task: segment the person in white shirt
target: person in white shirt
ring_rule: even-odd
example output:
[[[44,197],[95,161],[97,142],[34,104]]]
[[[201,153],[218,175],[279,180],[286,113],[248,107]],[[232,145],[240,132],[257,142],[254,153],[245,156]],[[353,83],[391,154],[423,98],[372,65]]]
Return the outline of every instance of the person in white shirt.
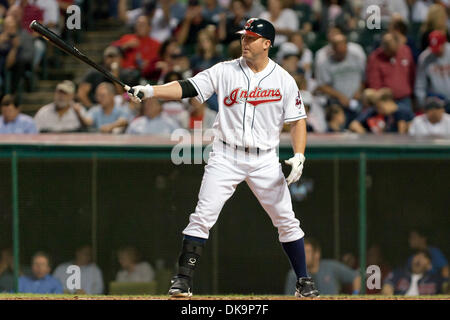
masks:
[[[283,4],[281,0],[268,0],[267,5],[268,10],[264,12],[260,15],[260,18],[270,21],[275,27],[277,36],[275,40],[273,45],[276,47],[287,41],[289,36],[296,31],[299,30],[299,20],[294,10],[289,8],[283,8]]]
[[[215,93],[218,98],[218,114],[213,126],[214,140],[205,170],[195,212],[190,215],[188,225],[183,231],[182,249],[179,257],[177,274],[172,280],[169,296],[191,296],[195,270],[212,227],[216,223],[223,206],[233,194],[238,184],[245,180],[271,219],[278,232],[278,239],[296,273],[296,297],[317,297],[319,293],[313,281],[307,274],[303,239],[304,233],[294,212],[288,185],[297,182],[301,177],[305,160],[306,136],[306,114],[301,93],[294,78],[284,69],[269,58],[269,51],[276,40],[274,24],[264,19],[252,18],[246,22],[243,30],[238,31],[241,36],[242,54],[240,58],[219,63],[185,80],[174,81],[163,85],[142,85],[133,87],[133,94],[127,85],[125,89],[133,100],[148,99],[152,97],[167,100],[176,100],[195,97],[200,103],[204,103]],[[285,177],[276,151],[280,141],[280,134],[285,123],[289,123],[294,156],[284,162],[292,168],[289,177]]]
[[[102,272],[98,266],[92,260],[92,249],[90,245],[83,245],[76,249],[74,260],[63,263],[58,266],[53,273],[53,276],[57,278],[60,281],[64,288],[64,292],[72,294],[102,294],[104,290],[104,286]],[[72,274],[67,272],[69,267],[76,264],[80,269],[80,285],[81,289],[69,289],[67,286],[68,277]]]
[[[155,272],[153,268],[149,263],[144,261],[140,261],[140,253],[135,247],[131,246],[126,246],[118,249],[118,258],[121,269],[116,276],[116,282],[150,282],[154,280],[155,276]]]
[[[157,99],[149,99],[143,102],[143,115],[133,120],[130,124],[126,131],[127,134],[142,134],[140,135],[148,134],[146,135],[153,134],[171,134],[172,132],[180,127],[176,120],[175,120],[166,114],[162,112],[162,107]]]
[[[414,136],[450,136],[450,114],[445,113],[445,103],[442,99],[435,97],[427,97],[425,105],[425,113],[414,118],[410,126],[408,131],[409,135]]]
[[[40,108],[36,114],[34,120],[39,131],[40,132],[72,132],[79,131],[83,128],[83,124],[78,113],[82,116],[87,116],[85,108],[80,105],[73,107],[77,104],[74,100],[75,88],[75,84],[69,80],[65,80],[57,85],[54,95],[54,101]]]

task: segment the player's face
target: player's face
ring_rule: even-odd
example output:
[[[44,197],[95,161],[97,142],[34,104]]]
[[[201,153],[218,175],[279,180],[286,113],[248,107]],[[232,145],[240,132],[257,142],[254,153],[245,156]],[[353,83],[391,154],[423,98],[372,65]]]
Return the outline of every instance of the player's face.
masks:
[[[244,34],[241,38],[242,56],[249,60],[253,60],[261,56],[270,46],[270,41],[264,38],[260,37],[256,37],[249,35]]]

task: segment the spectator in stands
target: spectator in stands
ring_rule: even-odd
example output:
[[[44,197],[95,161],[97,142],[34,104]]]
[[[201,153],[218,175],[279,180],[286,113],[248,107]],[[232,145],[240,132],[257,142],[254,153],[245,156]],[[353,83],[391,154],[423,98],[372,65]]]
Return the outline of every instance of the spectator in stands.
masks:
[[[59,6],[57,0],[27,0],[32,3],[41,9],[43,14],[43,19],[42,24],[48,28],[55,33],[59,35],[59,30],[58,26],[59,22]]]
[[[326,0],[322,2],[322,9],[320,15],[320,24],[321,28],[319,30],[320,32],[325,33],[329,26],[337,26],[342,29],[346,33],[356,29],[357,24],[355,14],[351,5],[349,1],[341,0]]]
[[[118,258],[121,269],[116,276],[116,282],[149,282],[153,281],[155,276],[155,272],[152,266],[148,262],[142,261],[140,255],[139,251],[134,247],[130,246],[126,246],[118,249]],[[145,101],[149,101],[149,99]]]
[[[449,278],[449,265],[447,260],[442,252],[439,248],[429,245],[426,232],[420,228],[415,228],[410,231],[408,240],[410,249],[415,250],[426,250],[429,254],[431,258],[431,266],[430,272],[434,274],[440,274],[444,278]],[[408,260],[407,266],[411,267],[413,257],[411,256]]]
[[[244,1],[246,8],[246,16],[251,17],[258,17],[265,11],[265,7],[262,5],[260,0],[244,0]]]
[[[174,130],[180,128],[177,122],[162,112],[162,107],[157,99],[151,98],[153,99],[148,99],[143,102],[143,115],[133,120],[129,126],[126,132],[128,134],[144,135],[157,134],[171,134]]]
[[[153,72],[154,65],[158,58],[158,52],[160,47],[160,43],[149,36],[151,27],[148,18],[142,14],[137,20],[135,27],[135,33],[131,34],[127,34],[123,36],[118,40],[111,44],[120,48],[123,53],[123,57],[121,67],[125,69],[130,69],[139,70],[142,76],[146,77]]]
[[[249,17],[246,14],[246,8],[243,0],[232,0],[230,5],[230,9],[228,13],[225,12],[221,14],[218,27],[218,37],[219,41],[226,45],[227,45],[236,40],[240,40],[240,35],[235,32],[242,30],[246,23]]]
[[[415,95],[420,106],[423,106],[426,96],[431,94],[444,96],[447,106],[447,112],[450,112],[450,44],[447,40],[445,34],[439,30],[435,30],[429,34],[429,46],[419,57],[415,87]]]
[[[118,11],[119,19],[131,27],[135,25],[139,17],[143,15],[148,17],[151,21],[155,13],[157,6],[157,0],[148,0],[142,1],[142,5],[140,7],[129,10],[127,10],[127,0],[119,0],[118,5]]]
[[[150,21],[151,21],[151,30],[150,37],[156,40],[161,43],[172,37],[174,31],[178,25],[183,16],[179,14],[181,11],[184,15],[184,5],[176,1],[171,0],[167,1],[163,1],[159,1],[160,7],[157,7],[153,16]]]
[[[179,70],[174,70],[178,68],[177,67],[178,58],[183,56],[182,49],[176,40],[170,39],[162,43],[159,53],[160,60],[155,62],[154,74],[150,76],[149,75],[150,79],[155,80],[159,83],[163,83],[164,79],[169,72],[175,71],[179,72]]]
[[[144,1],[141,7],[135,9],[127,10],[126,0],[119,0],[119,18],[130,27],[135,25],[139,16],[147,16],[151,25],[151,28],[149,36],[161,43],[169,39],[170,39],[180,20],[176,12],[180,6],[184,7],[180,4],[170,0],[164,1],[159,1],[160,6],[158,8],[155,0],[148,0]]]
[[[344,35],[342,29],[335,26],[328,27],[327,38],[328,44],[319,49],[315,54],[314,63],[316,67],[315,70],[315,76],[316,78],[319,72],[317,69],[323,62],[327,60],[329,56],[333,54],[333,48],[331,43],[334,37],[339,34]],[[363,61],[365,66],[367,58],[364,50],[360,44],[353,42],[347,41],[347,48],[348,52],[359,57],[359,60]]]
[[[350,283],[352,285],[352,289],[355,294],[359,293],[361,279],[357,271],[351,269],[347,266],[339,261],[328,259],[322,259],[321,254],[321,248],[319,244],[314,238],[305,239],[305,248],[306,262],[309,274],[313,279],[318,289],[322,295],[335,295],[340,293],[343,286]],[[290,269],[286,280],[285,291],[285,295],[292,295],[295,291],[294,283],[295,273]]]
[[[0,134],[34,134],[38,133],[38,131],[32,117],[21,113],[20,111],[20,107],[14,96],[10,95],[6,95],[2,98],[1,103],[0,130]]]
[[[374,265],[380,267],[381,277],[381,283],[383,283],[391,271],[390,264],[385,261],[381,247],[377,244],[373,244],[368,248],[367,253],[366,265],[369,266]],[[381,294],[381,289],[375,289],[377,288],[372,289],[366,288],[366,294]]]
[[[198,33],[203,29],[209,24],[207,20],[205,20],[202,14],[202,7],[199,0],[189,0],[184,19],[180,22],[179,26],[176,31],[176,38],[179,44],[186,46],[188,51],[192,51],[193,47],[197,41]]]
[[[289,38],[290,43],[291,43],[295,44],[298,50],[300,59],[299,62],[299,66],[303,71],[307,80],[310,80],[312,76],[312,72],[313,56],[312,51],[308,48],[304,42],[303,37],[303,35],[299,32],[294,32]]]
[[[13,263],[13,256],[11,248],[3,248],[0,252],[0,293],[12,292],[14,288],[14,284]]]
[[[194,74],[195,74],[209,68],[223,60],[223,58],[220,54],[217,47],[216,38],[214,31],[212,32],[207,28],[200,31],[198,35],[198,39],[197,43],[196,54],[192,57],[190,62],[191,68]]]
[[[369,132],[377,134],[388,132],[394,132],[403,134],[407,133],[409,122],[413,119],[414,115],[412,112],[400,109],[400,108],[394,100],[391,90],[387,88],[384,88],[374,92],[373,103],[373,107],[364,110],[357,116],[358,117],[349,124],[349,129],[354,132],[363,134]]]
[[[287,72],[293,76],[304,72],[299,65],[300,59],[300,55],[297,47],[291,43],[287,42],[282,45],[284,49],[278,50],[277,55],[279,63]]]
[[[410,49],[413,56],[415,62],[417,62],[418,57],[420,53],[419,49],[417,47],[414,39],[408,36],[408,28],[407,19],[403,18],[401,15],[396,13],[397,14],[392,15],[391,20],[388,27],[388,31],[398,38],[400,45],[407,45]]]
[[[220,18],[221,13],[225,12],[225,9],[219,4],[217,0],[204,0],[204,5],[202,10],[202,14],[205,20],[212,24],[217,25],[219,24]]]
[[[430,253],[426,250],[418,250],[413,256],[411,265],[409,269],[397,269],[390,273],[385,281],[384,281],[381,294],[386,295],[403,295],[407,296],[430,295],[438,294],[442,292],[443,280],[440,275],[431,273],[432,265]]]
[[[306,122],[307,120],[307,128],[311,132],[318,132],[322,133],[326,131],[327,125],[325,121],[325,114],[323,108],[319,102],[317,101],[318,99],[308,91],[306,91],[306,88],[298,84],[300,90],[300,94],[307,114]],[[304,79],[304,76],[300,75],[296,78]]]
[[[72,294],[102,294],[104,290],[103,277],[100,268],[92,260],[92,249],[90,245],[84,245],[76,248],[74,259],[70,261],[60,264],[53,273],[53,276],[59,280],[63,284],[64,292]],[[81,289],[71,289],[67,288],[67,280],[70,274],[67,273],[67,268],[72,265],[80,266],[80,285]]]
[[[358,261],[356,255],[351,252],[347,252],[343,254],[341,258],[341,262],[348,266],[349,268],[353,270],[357,270],[358,268]]]
[[[207,103],[201,103],[195,98],[189,98],[190,109],[189,124],[189,129],[200,129],[204,130],[212,128],[216,118],[217,112],[213,111],[208,107]]]
[[[32,263],[31,269],[32,273],[32,276],[23,276],[19,277],[19,292],[22,293],[49,294],[63,294],[63,288],[59,280],[54,277],[50,274],[51,269],[51,265],[49,255],[41,251],[39,251],[33,255],[31,263]]]
[[[398,38],[393,34],[389,32],[383,35],[381,46],[371,53],[368,60],[366,73],[367,77],[367,86],[374,89],[387,88],[391,88],[395,101],[401,110],[409,111],[413,111],[411,97],[413,92],[415,75],[415,63],[410,49],[406,44],[401,44]]]
[[[381,23],[383,28],[387,26],[391,23],[395,16],[398,16],[407,21],[409,18],[409,10],[407,0],[363,0],[363,4],[361,7],[360,16],[362,20],[366,21],[373,13],[372,11],[368,10],[369,6],[378,6],[381,15],[380,17]]]
[[[425,109],[425,114],[420,115],[415,117],[412,122],[410,126],[408,131],[411,136],[450,136],[450,114],[445,113],[445,104],[443,100],[435,96],[426,98]]]
[[[162,107],[162,113],[167,116],[176,121],[181,128],[187,129],[189,126],[189,112],[187,111],[188,101],[187,97],[186,99],[170,101],[165,100],[160,102]],[[168,73],[164,79],[164,84],[169,83],[173,81],[183,80],[182,74],[178,72],[173,71]]]
[[[123,69],[119,68],[122,62],[122,56],[120,51],[117,47],[109,46],[103,51],[103,67],[117,77],[126,83],[131,86],[130,82],[136,84],[139,78],[139,72],[136,73],[135,70]],[[95,96],[96,89],[99,84],[103,82],[112,82],[100,72],[96,70],[90,70],[83,77],[78,87],[77,94],[77,98],[84,106],[88,108],[97,103]],[[123,88],[115,82],[114,84],[115,89],[118,94],[123,93]]]
[[[332,133],[337,132],[344,132],[345,130],[346,117],[343,109],[340,105],[336,104],[333,104],[326,108],[327,133],[328,132]]]
[[[448,32],[448,27],[447,23],[449,18],[444,5],[439,3],[435,3],[429,7],[426,19],[422,25],[420,30],[421,34],[421,50],[424,51],[429,45],[429,34],[435,30],[439,30],[446,35],[447,39],[450,39],[450,36]]]
[[[30,1],[26,0],[22,0],[9,8],[8,14],[13,14],[17,21],[21,21],[21,28],[25,30],[31,34],[33,39],[34,50],[33,65],[33,70],[37,70],[45,54],[47,46],[45,40],[41,39],[40,35],[29,28],[30,23],[34,20],[44,24],[44,14],[41,8],[34,3]]]
[[[85,126],[91,127],[96,131],[103,133],[116,133],[123,132],[131,117],[130,113],[127,110],[116,104],[114,98],[116,93],[113,84],[104,81],[103,83],[99,84],[96,90],[96,98],[99,104],[90,108],[86,116],[79,113],[80,118]]]
[[[345,36],[341,34],[336,34],[332,39],[332,53],[316,67],[317,73],[318,90],[326,95],[331,103],[338,103],[343,107],[346,114],[346,126],[355,118],[360,107],[360,101],[364,85],[364,77],[365,65],[360,56],[348,50],[347,40]]]
[[[6,16],[7,10],[8,10],[10,6],[9,2],[11,1],[7,0],[0,0],[0,18],[4,18]]]
[[[267,5],[267,11],[263,12],[259,17],[266,20],[270,21],[274,26],[276,31],[276,35],[275,40],[273,45],[277,47],[288,40],[288,37],[298,30],[299,30],[299,21],[297,15],[293,9],[284,7],[282,0],[268,0]]]
[[[242,52],[240,38],[239,40],[235,40],[230,43],[229,44],[227,50],[227,56],[231,61],[240,57]]]
[[[40,108],[34,118],[37,127],[40,132],[75,132],[83,130],[83,124],[78,113],[85,117],[87,116],[85,108],[74,101],[75,91],[75,84],[69,80],[65,80],[57,85],[54,95],[54,101]]]
[[[30,34],[26,31],[20,28],[20,25],[14,15],[8,13],[3,23],[3,31],[0,35],[0,57],[1,71],[6,69],[9,74],[9,88],[11,93],[15,93],[17,90],[19,82],[24,76],[26,70],[31,70],[34,51],[33,40]],[[3,86],[6,87],[6,80]]]

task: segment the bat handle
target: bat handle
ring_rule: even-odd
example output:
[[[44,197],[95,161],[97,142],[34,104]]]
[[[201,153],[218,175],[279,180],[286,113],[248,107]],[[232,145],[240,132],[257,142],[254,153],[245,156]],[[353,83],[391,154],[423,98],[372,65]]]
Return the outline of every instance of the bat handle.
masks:
[[[124,88],[129,94],[134,95],[134,89],[130,87],[127,85],[125,85]],[[138,98],[142,100],[144,98],[144,94],[141,92],[140,91],[137,95]]]

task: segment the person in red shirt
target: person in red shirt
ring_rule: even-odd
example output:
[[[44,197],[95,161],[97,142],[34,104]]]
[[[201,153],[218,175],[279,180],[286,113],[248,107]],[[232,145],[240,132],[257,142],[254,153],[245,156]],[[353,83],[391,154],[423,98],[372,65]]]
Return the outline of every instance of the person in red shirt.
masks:
[[[140,16],[135,25],[135,33],[131,34],[127,34],[123,36],[118,40],[112,43],[113,46],[117,46],[122,50],[123,54],[122,68],[129,69],[136,69],[140,70],[143,77],[147,77],[153,70],[155,61],[159,59],[158,54],[160,46],[160,43],[149,36],[151,27],[147,16]]]
[[[412,111],[412,103],[411,98],[414,88],[415,71],[416,67],[410,48],[406,44],[401,44],[397,37],[391,33],[386,33],[382,39],[381,46],[371,53],[368,60],[366,72],[367,82],[367,87],[375,89],[390,88],[393,94],[394,98],[400,109],[407,111]]]

